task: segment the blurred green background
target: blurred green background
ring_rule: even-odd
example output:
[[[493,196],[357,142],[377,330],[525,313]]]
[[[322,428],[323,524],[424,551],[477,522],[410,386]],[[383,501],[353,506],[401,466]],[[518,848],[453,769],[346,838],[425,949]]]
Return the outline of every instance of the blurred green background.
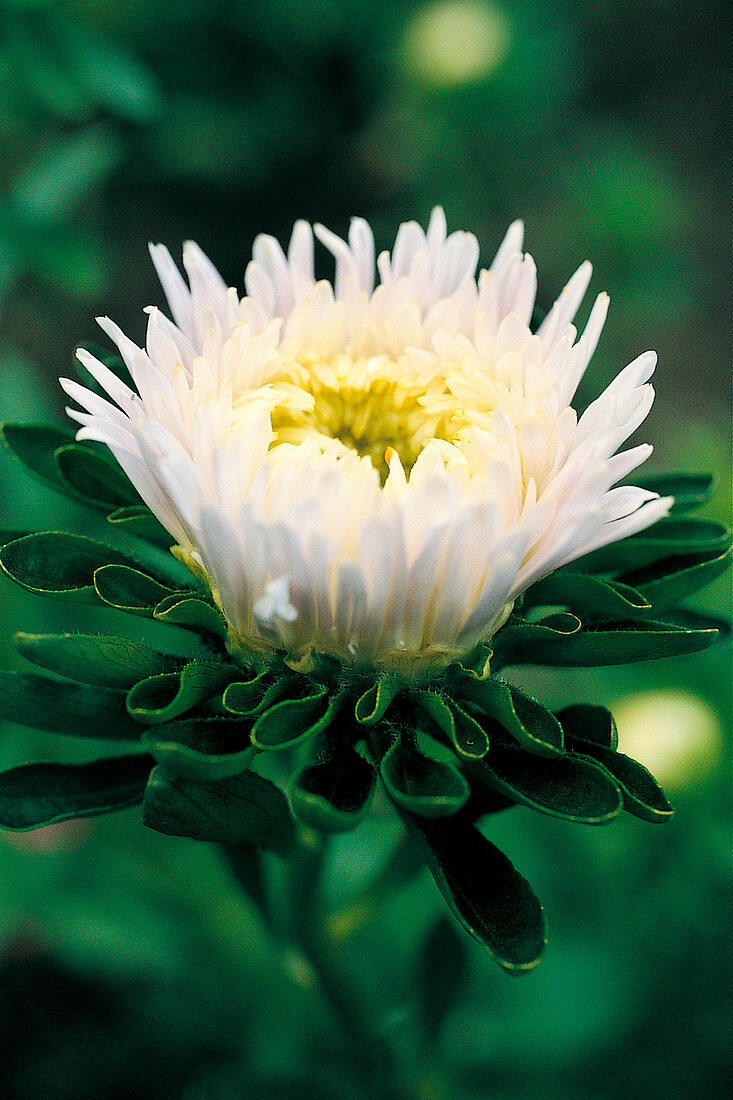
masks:
[[[627,362],[649,346],[659,351],[656,403],[641,436],[656,444],[649,471],[713,470],[720,488],[707,513],[729,521],[730,504],[726,97],[726,5],[715,0],[434,0],[248,0],[0,0],[0,420],[64,421],[58,374],[67,374],[76,342],[97,339],[93,317],[108,312],[136,340],[143,336],[143,305],[160,301],[146,242],[197,239],[233,285],[240,285],[252,238],[262,230],[286,239],[296,217],[319,220],[343,234],[353,213],[370,219],[380,248],[390,246],[398,223],[445,205],[450,227],[474,230],[488,264],[508,222],[521,215],[540,274],[539,302],[546,308],[583,258],[595,262],[593,289],[611,292],[610,320],[580,398],[585,403]],[[469,941],[466,994],[445,1018],[436,1048],[456,1100],[727,1097],[731,973],[729,859],[730,650],[724,647],[692,658],[624,669],[536,673],[528,686],[550,705],[585,700],[611,704],[620,720],[621,748],[656,770],[678,810],[671,824],[656,830],[632,818],[595,830],[516,810],[496,817],[492,834],[545,901],[551,941],[539,969],[518,982],[507,978]],[[180,1099],[355,1097],[333,1021],[301,974],[272,944],[210,848],[148,832],[130,810],[123,815],[0,837],[0,1092],[12,1100]],[[443,905],[427,875],[419,875],[345,945],[358,977],[380,1000],[383,1026],[407,1044],[415,1028],[414,990],[422,943]],[[13,527],[67,524],[89,532],[90,518],[28,481],[7,455],[1,455],[2,523]],[[338,845],[330,886],[336,906],[359,888],[400,832],[385,810]],[[3,582],[3,664],[14,663],[12,631],[72,629],[80,613],[28,597]],[[0,742],[1,764],[72,757],[73,746],[6,724]],[[698,604],[725,614],[731,596],[722,580]],[[99,613],[92,628],[114,629]]]

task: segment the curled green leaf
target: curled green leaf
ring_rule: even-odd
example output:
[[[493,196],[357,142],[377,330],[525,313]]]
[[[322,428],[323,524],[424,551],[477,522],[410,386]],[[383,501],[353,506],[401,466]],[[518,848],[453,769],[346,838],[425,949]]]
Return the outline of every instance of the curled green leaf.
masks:
[[[325,730],[335,718],[343,702],[344,694],[330,695],[327,688],[314,684],[299,698],[286,698],[263,711],[254,724],[251,735],[253,745],[262,750],[283,750],[301,743]]]
[[[157,674],[135,684],[128,693],[126,703],[128,712],[133,719],[147,725],[155,725],[171,721],[202,703],[220,694],[234,673],[233,668],[220,662],[197,660],[190,662],[177,671]]]
[[[431,818],[445,817],[456,813],[464,806],[470,794],[468,782],[459,769],[458,762],[453,752],[435,739],[421,732],[413,736],[405,731],[385,753],[380,762],[380,773],[387,792],[400,807],[422,817]]]

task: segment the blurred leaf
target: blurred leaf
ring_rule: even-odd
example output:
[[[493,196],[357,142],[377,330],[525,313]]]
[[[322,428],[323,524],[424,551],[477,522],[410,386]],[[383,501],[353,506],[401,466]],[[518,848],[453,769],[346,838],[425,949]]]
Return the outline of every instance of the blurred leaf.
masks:
[[[597,624],[568,634],[555,631],[543,623],[528,623],[515,616],[491,642],[499,666],[520,663],[554,666],[584,667],[622,664],[682,655],[706,649],[718,640],[718,630],[714,624],[702,621],[692,622],[684,626],[673,621],[665,622],[646,620]]]
[[[634,617],[638,612],[648,609],[650,605],[643,595],[628,585],[587,574],[567,572],[555,572],[530,587],[524,597],[523,609],[542,605],[566,607],[585,622],[604,620],[618,621]]]
[[[62,52],[70,70],[79,84],[98,105],[128,121],[141,124],[150,122],[157,114],[161,105],[161,94],[156,77],[144,62],[129,51],[117,40],[95,33],[93,29],[65,18],[54,20],[50,28],[56,49]]]
[[[545,943],[545,929],[542,909],[528,883],[517,873],[508,859],[473,826],[456,816],[432,823],[403,813],[404,820],[422,847],[430,869],[442,894],[454,914],[469,934],[481,942],[503,968],[512,973],[523,973],[537,964]]]
[[[139,495],[125,474],[111,455],[82,444],[72,443],[58,448],[55,453],[55,459],[64,481],[78,499],[106,511],[141,503]]]
[[[708,555],[679,555],[667,558],[643,569],[635,571],[630,575],[652,605],[654,614],[668,611],[722,574],[729,566],[733,557],[733,550],[728,550],[722,553],[714,552]]]
[[[464,941],[457,934],[454,922],[446,917],[440,917],[429,932],[422,944],[416,965],[416,984],[418,1000],[418,1010],[428,1046],[432,1048],[438,1039],[442,1023],[448,1015],[460,1002],[468,974],[468,963]]]
[[[116,528],[153,542],[167,550],[174,542],[172,537],[145,505],[132,505],[118,508],[108,514],[107,520]]]
[[[0,428],[3,442],[11,452],[39,482],[58,492],[67,492],[69,488],[64,485],[55,456],[56,449],[74,443],[75,433],[71,430],[42,425],[4,423]]]
[[[15,183],[8,196],[9,210],[14,217],[25,226],[36,228],[51,227],[63,220],[85,199],[90,192],[104,183],[117,166],[122,156],[122,146],[115,134],[105,127],[97,126],[75,133],[40,154]]]
[[[122,689],[129,689],[139,680],[165,670],[171,666],[171,659],[146,645],[123,637],[81,634],[34,634],[19,632],[14,637],[15,646],[26,659],[51,671],[86,684]]]
[[[570,566],[560,567],[563,571],[596,573],[613,572],[617,574],[626,574],[630,571],[642,568],[663,558],[678,554],[700,554],[726,550],[730,544],[730,532],[722,524],[708,520],[675,517],[661,520],[642,533],[598,549],[573,562]]]
[[[152,761],[145,753],[78,764],[47,763],[23,765],[0,774],[0,826],[7,829],[23,831],[73,818],[92,816],[123,809],[141,803]]]
[[[273,783],[250,771],[238,776],[214,782],[199,782],[168,775],[159,764],[153,769],[145,792],[143,821],[146,825],[161,832],[206,841],[215,841],[228,846],[249,844],[287,855],[292,848],[295,834],[294,824],[284,795]]]
[[[125,709],[125,693],[114,689],[55,680],[35,674],[0,669],[0,690],[2,694],[2,719],[20,724],[57,733],[101,740],[139,740],[141,730],[130,718]]]
[[[715,478],[711,475],[696,475],[683,473],[648,477],[635,477],[635,483],[642,488],[658,493],[660,497],[674,496],[675,500],[671,510],[673,514],[691,510],[706,502],[711,496],[715,487]]]

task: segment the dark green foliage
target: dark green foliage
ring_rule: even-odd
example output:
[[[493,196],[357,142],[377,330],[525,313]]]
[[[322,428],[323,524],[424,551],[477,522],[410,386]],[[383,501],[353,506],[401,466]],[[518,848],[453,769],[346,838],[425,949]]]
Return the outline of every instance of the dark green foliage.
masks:
[[[46,676],[0,669],[0,694],[3,718],[32,728],[51,729],[57,733],[96,739],[139,740],[139,728],[126,711],[124,691],[51,679]]]
[[[232,667],[219,662],[192,661],[175,672],[163,672],[139,681],[128,692],[126,702],[128,712],[132,718],[145,725],[156,725],[171,721],[217,695],[220,699],[224,687],[236,672]]]
[[[171,667],[172,659],[144,644],[120,637],[78,634],[51,635],[20,632],[14,638],[15,647],[27,660],[58,674],[86,684],[129,690],[144,677],[164,672]]]
[[[448,905],[467,932],[484,945],[502,967],[512,973],[522,973],[536,966],[545,943],[545,927],[542,909],[528,884],[515,870],[509,860],[470,823],[459,815],[438,823],[405,816],[409,828],[422,845],[429,868]]]
[[[416,735],[405,733],[392,744],[381,759],[380,773],[388,793],[395,803],[403,809],[426,818],[443,818],[453,815],[464,806],[470,794],[468,781],[459,769],[457,758],[452,751],[428,735],[419,731]]]
[[[161,728],[154,726],[143,731],[142,741],[159,764],[164,765],[167,772],[181,777],[199,780],[217,780],[237,775],[246,770],[257,752],[250,743],[250,730],[246,723],[221,717],[191,717],[169,722]]]
[[[153,769],[145,791],[143,816],[144,824],[161,832],[206,841],[214,841],[227,846],[250,844],[287,855],[294,841],[294,826],[284,794],[274,784],[251,771],[216,782],[183,780],[170,774],[159,765]]]
[[[139,803],[142,799],[152,762],[149,756],[140,754],[98,760],[83,764],[52,763],[23,765],[0,774],[0,824],[3,828],[24,831],[73,818],[98,815],[123,809]]]
[[[363,818],[369,807],[376,783],[376,772],[372,763],[356,747],[338,722],[327,732],[331,733],[318,748],[311,763],[295,775],[290,790],[290,800],[294,813],[306,825],[329,832],[339,832],[353,828]]]

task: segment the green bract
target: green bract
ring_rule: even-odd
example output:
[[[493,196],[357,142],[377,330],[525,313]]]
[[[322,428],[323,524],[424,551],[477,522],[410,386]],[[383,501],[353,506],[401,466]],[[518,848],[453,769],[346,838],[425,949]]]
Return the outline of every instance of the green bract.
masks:
[[[105,448],[75,442],[70,432],[37,426],[5,425],[2,439],[38,480],[108,516],[110,543],[67,532],[2,531],[0,566],[15,583],[41,596],[101,605],[167,625],[155,646],[114,635],[18,633],[15,646],[41,672],[0,671],[6,720],[67,735],[129,744],[131,752],[83,764],[27,764],[0,775],[0,824],[9,829],[28,829],[73,817],[104,813],[142,802],[144,824],[165,833],[222,843],[259,883],[261,849],[288,856],[301,827],[333,833],[354,828],[367,814],[378,780],[406,826],[411,853],[420,852],[457,920],[510,972],[534,967],[545,941],[542,910],[530,887],[482,832],[492,813],[517,804],[577,822],[602,824],[624,810],[650,821],[663,821],[673,812],[660,787],[643,766],[618,752],[614,719],[604,707],[578,704],[554,714],[499,673],[511,665],[594,666],[693,653],[712,644],[725,626],[677,606],[730,563],[730,534],[716,523],[673,515],[642,533],[597,551],[541,580],[528,591],[491,642],[427,683],[416,684],[376,670],[346,669],[331,659],[318,659],[307,674],[287,666],[286,655],[232,659],[225,646],[227,625],[212,599],[163,547],[170,541]],[[711,490],[710,478],[681,476],[656,480],[651,489],[676,495],[675,513],[697,506]],[[451,958],[461,955],[444,928],[439,942],[426,944],[426,959],[449,948]],[[280,761],[278,775],[291,774],[284,789],[259,772],[267,759]],[[190,641],[170,651],[171,625]],[[116,530],[137,536],[116,547]],[[424,1011],[431,1011],[427,982]]]

